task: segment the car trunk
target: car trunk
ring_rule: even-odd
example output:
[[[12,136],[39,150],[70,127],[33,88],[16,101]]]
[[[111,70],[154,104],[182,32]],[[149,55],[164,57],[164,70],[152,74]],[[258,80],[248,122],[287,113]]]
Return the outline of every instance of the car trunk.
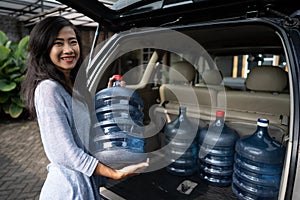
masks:
[[[178,115],[178,109],[180,105],[186,105],[188,109],[188,116],[199,121],[202,128],[210,124],[214,118],[213,112],[217,109],[226,109],[226,122],[228,126],[236,130],[241,137],[252,134],[256,129],[256,120],[260,117],[268,118],[270,121],[270,127],[269,131],[272,138],[286,145],[291,133],[289,129],[290,114],[290,101],[289,92],[285,91],[283,99],[287,100],[284,109],[284,114],[281,110],[283,104],[277,105],[276,99],[281,98],[279,94],[265,91],[259,92],[228,88],[222,91],[217,91],[215,94],[227,99],[224,102],[218,101],[215,106],[202,104],[202,100],[205,99],[203,91],[208,89],[201,85],[201,83],[198,83],[192,88],[199,98],[194,106],[192,102],[187,102],[189,98],[184,98],[186,102],[178,102],[178,99],[167,92],[164,94],[164,89],[165,84],[160,85],[160,99],[161,103],[157,105],[153,112],[157,119],[161,119],[158,115],[165,115],[166,110],[172,120]],[[293,58],[284,50],[282,41],[286,39],[286,33],[280,27],[270,23],[268,20],[262,20],[254,18],[254,19],[215,23],[211,24],[195,24],[192,26],[175,26],[174,29],[198,41],[213,58],[218,58],[229,55],[258,54],[268,53],[276,55],[285,54],[287,60]],[[102,195],[108,199],[116,199],[120,198],[127,199],[236,199],[232,191],[231,186],[223,187],[212,186],[200,179],[198,172],[190,176],[177,176],[167,173],[166,167],[140,174],[121,181],[107,179],[101,190]],[[164,136],[163,129],[153,137],[148,138],[146,147],[148,152],[152,153],[161,148],[162,142]],[[111,67],[97,69],[98,73],[94,73],[94,77],[109,77],[111,72]],[[190,181],[197,185],[192,189],[190,194],[185,194],[182,191],[184,181]],[[182,89],[183,85],[178,85],[173,88],[173,93],[177,88],[180,96],[188,97],[185,93],[188,89]],[[105,87],[105,82],[102,78],[97,87],[99,89]],[[128,87],[137,91],[141,90],[138,85],[128,85]],[[288,176],[284,173],[282,183],[287,184]],[[142,38],[146,33],[141,30],[141,33],[133,32],[137,38],[140,33]],[[215,100],[212,95],[213,91],[210,91],[211,94],[207,93],[211,101]],[[150,156],[150,162],[157,162],[155,156]],[[129,46],[126,39],[118,41],[119,45],[124,42]],[[222,69],[221,63],[219,63],[220,69],[225,75],[227,70]],[[124,34],[125,37],[131,38],[130,34]],[[105,57],[105,55],[98,54],[99,58]],[[146,94],[148,89],[154,91],[147,87],[144,91]],[[283,188],[281,191],[283,196],[285,195]],[[291,64],[289,70],[292,70],[293,66]],[[105,67],[104,62],[100,66]],[[165,155],[159,155],[161,159]],[[287,162],[285,167],[290,166]],[[262,100],[265,98],[269,98],[269,100]]]
[[[167,81],[158,83],[155,90],[151,87],[153,82],[148,82],[142,79],[153,77],[155,72],[148,68],[157,62],[172,67],[172,60],[159,60],[160,56],[148,63],[140,83],[126,86],[137,91],[143,91],[144,102],[150,102],[145,113],[152,113],[158,121],[163,118],[157,117],[168,113],[173,120],[178,114],[178,109],[182,104],[188,108],[188,116],[199,121],[201,127],[209,125],[214,119],[214,112],[218,109],[226,109],[226,123],[243,137],[252,134],[256,128],[256,120],[262,117],[270,120],[270,134],[273,139],[286,145],[287,149],[279,193],[279,199],[291,199],[293,194],[297,166],[299,134],[299,31],[298,21],[293,19],[289,16],[294,10],[290,4],[288,9],[282,9],[283,13],[277,12],[285,3],[281,1],[250,1],[240,4],[236,1],[215,1],[221,5],[215,7],[213,1],[199,1],[179,7],[173,6],[150,10],[137,9],[155,1],[144,1],[114,10],[109,10],[100,6],[88,7],[83,9],[84,13],[91,13],[90,17],[100,22],[101,26],[118,32],[124,30],[130,30],[114,35],[95,57],[88,73],[90,82],[89,88],[92,93],[106,86],[106,81],[114,72],[128,73],[131,69],[124,66],[118,66],[119,71],[112,71],[112,66],[117,65],[112,56],[119,57],[133,49],[151,48],[168,51],[168,55],[175,52],[195,66],[199,72],[198,79],[188,88],[185,84],[175,85]],[[153,137],[147,139],[146,150],[150,157],[150,168],[144,173],[119,181],[107,179],[100,190],[105,199],[229,199],[235,199],[231,186],[225,187],[216,187],[203,182],[199,177],[198,172],[191,176],[177,176],[169,174],[164,167],[153,170],[151,164],[158,162],[166,156],[162,154],[156,155],[156,151],[162,147],[163,128],[160,124],[160,130],[154,133]],[[279,61],[283,56],[285,60],[276,64],[285,70],[288,79],[287,86],[280,91],[270,91],[247,87],[247,70],[252,70],[250,64],[243,70],[233,62],[218,62],[231,56],[232,60],[241,58],[241,62],[250,62],[252,57],[256,65],[262,66],[259,56],[264,54],[269,54],[278,56]],[[188,45],[177,39],[168,41],[168,37],[161,39],[161,34],[167,29],[131,29],[131,27],[150,26],[164,26],[171,30],[175,30],[198,42],[201,46],[198,52],[206,52],[210,57],[207,65],[200,63],[199,57],[192,55],[194,51],[182,52]],[[228,80],[232,78],[241,78],[243,82],[236,88],[224,85],[208,85],[201,78],[206,69],[213,68],[210,63],[211,60],[223,74],[229,73]],[[185,181],[190,181],[197,184],[188,195],[182,193],[186,186],[181,184]],[[189,102],[189,92],[190,88],[197,102]],[[76,7],[82,6],[73,1],[65,1]],[[155,99],[148,101],[147,90]],[[167,49],[179,43],[180,48],[176,49]],[[235,66],[238,71],[235,75],[231,66]],[[266,4],[271,2],[280,2],[272,6]],[[109,17],[104,19],[99,10]],[[156,108],[149,112],[152,105]],[[165,46],[160,44],[169,41]],[[177,93],[182,99],[176,98]],[[137,75],[131,73],[131,78]],[[162,72],[160,68],[154,70]],[[275,63],[266,63],[271,66]],[[89,0],[91,4],[95,1]]]

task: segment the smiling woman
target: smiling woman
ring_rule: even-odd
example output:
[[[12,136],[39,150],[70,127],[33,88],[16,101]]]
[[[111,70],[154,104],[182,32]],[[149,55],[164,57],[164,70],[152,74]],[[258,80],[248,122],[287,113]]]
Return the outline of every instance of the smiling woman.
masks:
[[[22,85],[22,95],[29,110],[33,116],[36,116],[39,126],[44,149],[47,157],[50,162],[47,168],[48,172],[47,177],[41,192],[40,199],[100,199],[99,188],[99,176],[103,176],[115,179],[120,179],[134,174],[148,165],[148,162],[131,165],[119,170],[110,168],[101,163],[102,162],[90,155],[88,148],[85,144],[75,125],[74,118],[76,114],[72,109],[72,102],[73,98],[80,96],[78,103],[79,106],[77,111],[82,118],[80,128],[85,129],[84,137],[89,137],[90,132],[91,119],[88,105],[85,101],[89,99],[89,93],[85,93],[73,92],[73,85],[79,68],[82,62],[82,57],[80,49],[81,45],[79,36],[76,29],[72,23],[63,17],[48,17],[37,24],[32,31],[29,44],[30,54],[27,68],[26,77]]]

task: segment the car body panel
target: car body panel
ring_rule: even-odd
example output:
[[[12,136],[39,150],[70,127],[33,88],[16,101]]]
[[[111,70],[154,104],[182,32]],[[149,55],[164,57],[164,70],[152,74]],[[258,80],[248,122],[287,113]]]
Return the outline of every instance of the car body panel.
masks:
[[[288,16],[292,14],[296,11],[300,4],[299,2],[291,0],[246,0],[242,1],[236,0],[209,0],[187,1],[188,3],[181,4],[174,1],[158,1],[154,0],[136,1],[132,5],[130,2],[121,0],[115,4],[124,2],[128,6],[123,6],[118,11],[107,7],[97,0],[88,0],[84,1],[70,0],[61,0],[62,3],[81,11],[81,12],[97,22],[102,26],[112,31],[122,31],[138,27],[144,27],[146,23],[148,27],[159,27],[174,24],[185,24],[195,22],[199,22],[236,18],[242,18],[256,16],[272,16],[280,14],[284,16]],[[155,2],[163,2],[156,6],[145,6]],[[280,10],[280,12],[271,12],[273,11]]]

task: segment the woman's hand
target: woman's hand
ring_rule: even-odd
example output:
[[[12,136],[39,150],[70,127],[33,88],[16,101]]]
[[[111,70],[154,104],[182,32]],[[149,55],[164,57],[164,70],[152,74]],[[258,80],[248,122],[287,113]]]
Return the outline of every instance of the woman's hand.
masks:
[[[100,175],[117,180],[141,173],[143,170],[149,166],[149,157],[146,162],[142,162],[137,164],[130,165],[118,170],[117,169],[113,169],[99,162],[94,172],[95,175]]]
[[[114,83],[115,79],[113,75],[111,78],[110,76],[107,87],[109,88],[113,86],[113,81]],[[120,83],[121,87],[126,87],[126,82],[122,80]]]
[[[117,170],[118,173],[120,173],[120,177],[122,178],[126,178],[125,177],[138,174],[145,170],[149,165],[149,157],[146,162],[144,162],[140,163],[127,166],[121,169]]]

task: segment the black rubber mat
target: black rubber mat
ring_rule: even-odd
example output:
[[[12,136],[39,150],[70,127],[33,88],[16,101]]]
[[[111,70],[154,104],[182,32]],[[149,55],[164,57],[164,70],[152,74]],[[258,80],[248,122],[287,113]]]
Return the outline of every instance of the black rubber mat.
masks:
[[[211,186],[199,179],[196,174],[192,176],[186,177],[177,176],[169,174],[165,169],[162,169],[157,171],[149,173],[144,173],[127,179],[122,181],[108,180],[106,182],[106,188],[117,194],[125,199],[132,200],[177,200],[175,199],[182,200],[196,199],[213,200],[229,200],[236,199],[232,192],[231,186],[225,187],[219,187]],[[197,184],[190,194],[184,194],[178,191],[177,189],[185,179]]]

